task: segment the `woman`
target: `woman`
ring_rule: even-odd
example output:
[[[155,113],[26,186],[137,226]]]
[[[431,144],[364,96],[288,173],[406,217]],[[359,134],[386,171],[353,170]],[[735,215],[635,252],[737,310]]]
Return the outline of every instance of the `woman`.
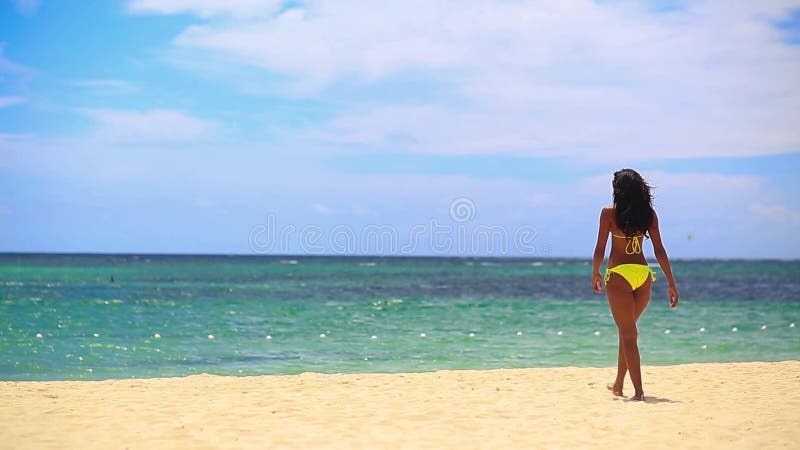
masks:
[[[610,233],[612,237],[612,245],[605,277],[606,291],[612,315],[618,328],[619,340],[618,368],[615,382],[607,387],[617,396],[623,396],[622,389],[625,376],[628,371],[635,390],[632,400],[644,401],[641,376],[640,359],[637,341],[638,335],[636,323],[649,302],[652,283],[655,279],[654,273],[647,264],[641,245],[646,236],[651,238],[656,258],[668,282],[668,296],[671,308],[677,307],[679,296],[666,252],[661,241],[657,216],[652,206],[652,197],[649,186],[639,173],[631,169],[623,169],[614,173],[613,184],[613,206],[603,208],[600,216],[598,237],[593,260],[592,285],[594,290],[600,294],[603,288],[599,270],[604,258],[605,247]]]

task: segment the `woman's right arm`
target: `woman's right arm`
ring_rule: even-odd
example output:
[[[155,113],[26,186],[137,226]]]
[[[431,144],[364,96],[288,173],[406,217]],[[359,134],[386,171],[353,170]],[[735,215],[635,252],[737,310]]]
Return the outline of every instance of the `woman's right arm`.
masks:
[[[649,232],[653,246],[655,256],[668,282],[668,297],[672,308],[677,306],[679,299],[679,294],[671,269],[668,257],[660,235],[658,217],[654,210],[653,219]]]

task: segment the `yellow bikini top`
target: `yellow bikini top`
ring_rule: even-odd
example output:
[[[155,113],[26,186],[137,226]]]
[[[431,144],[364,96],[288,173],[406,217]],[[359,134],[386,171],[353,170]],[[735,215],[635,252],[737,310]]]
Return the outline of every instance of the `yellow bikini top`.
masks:
[[[625,253],[628,255],[641,254],[642,252],[641,245],[639,239],[640,236],[633,236],[631,239],[626,236],[621,236],[611,233],[612,236],[618,238],[623,238],[628,239],[628,243],[626,245],[625,249]]]

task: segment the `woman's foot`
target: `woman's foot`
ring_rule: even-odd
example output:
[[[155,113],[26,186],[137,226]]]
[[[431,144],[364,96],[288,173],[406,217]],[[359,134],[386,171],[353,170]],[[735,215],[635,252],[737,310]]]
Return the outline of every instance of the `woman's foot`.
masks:
[[[630,400],[635,401],[644,401],[644,394],[642,393],[638,393],[631,397]]]
[[[617,386],[616,384],[612,383],[608,383],[607,385],[607,389],[611,391],[613,395],[617,396],[618,397],[623,397],[622,386]]]

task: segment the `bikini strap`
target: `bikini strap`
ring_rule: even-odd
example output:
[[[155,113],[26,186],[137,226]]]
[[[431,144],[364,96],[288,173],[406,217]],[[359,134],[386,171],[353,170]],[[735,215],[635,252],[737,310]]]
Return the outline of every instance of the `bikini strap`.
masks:
[[[639,241],[638,236],[633,236],[626,245],[625,251],[627,255],[642,254],[641,245]]]
[[[625,251],[627,255],[642,254],[641,244],[638,236],[634,236],[630,238],[626,236],[621,236],[611,233],[612,237],[629,239],[626,245]]]

